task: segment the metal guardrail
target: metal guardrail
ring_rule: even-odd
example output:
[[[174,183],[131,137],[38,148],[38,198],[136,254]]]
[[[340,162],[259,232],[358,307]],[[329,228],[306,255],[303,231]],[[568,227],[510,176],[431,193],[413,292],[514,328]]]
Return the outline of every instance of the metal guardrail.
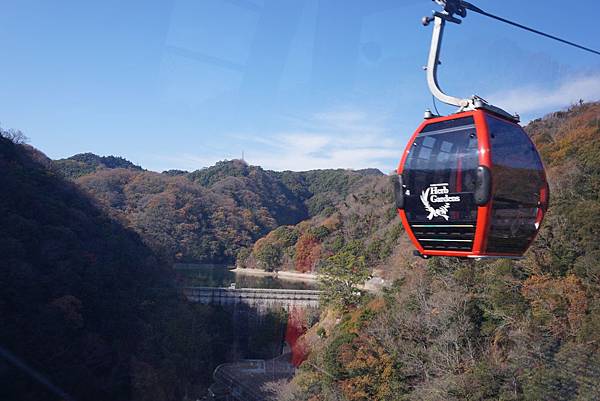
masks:
[[[219,287],[183,287],[184,290],[195,291],[200,291],[216,293],[237,294],[249,294],[264,295],[301,296],[305,296],[309,297],[318,296],[323,292],[319,290],[305,290],[283,289],[255,288],[241,288]]]
[[[287,306],[299,305],[304,306],[318,306],[319,300],[321,295],[321,291],[315,290],[264,289],[254,288],[246,288],[234,289],[226,287],[184,287],[183,292],[190,301],[211,304],[219,304],[223,305],[241,303],[252,304],[283,304]]]

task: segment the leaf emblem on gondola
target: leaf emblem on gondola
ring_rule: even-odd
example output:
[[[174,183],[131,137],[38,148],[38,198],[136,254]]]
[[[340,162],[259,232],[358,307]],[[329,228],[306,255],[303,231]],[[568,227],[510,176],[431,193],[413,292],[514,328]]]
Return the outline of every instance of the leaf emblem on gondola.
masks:
[[[431,191],[431,187],[430,187],[422,191],[420,198],[423,204],[425,209],[429,214],[427,217],[429,221],[436,217],[441,217],[448,221],[449,219],[448,212],[450,208],[450,203],[445,203],[441,206],[437,208],[432,207],[429,201],[429,196]]]

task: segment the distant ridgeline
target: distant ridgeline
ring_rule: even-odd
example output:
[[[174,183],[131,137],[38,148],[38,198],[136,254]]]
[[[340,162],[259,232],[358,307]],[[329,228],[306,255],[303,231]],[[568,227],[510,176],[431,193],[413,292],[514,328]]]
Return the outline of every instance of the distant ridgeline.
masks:
[[[0,399],[31,401],[67,399],[66,394],[76,400],[181,400],[189,394],[201,394],[210,383],[212,370],[225,360],[231,331],[228,320],[213,307],[202,305],[189,305],[177,288],[172,271],[136,234],[109,217],[77,185],[64,179],[51,170],[52,162],[32,147],[13,143],[0,134]],[[127,164],[120,159],[103,158],[102,166]],[[40,383],[37,373],[56,387],[54,392]],[[79,159],[95,162],[100,159],[88,155]],[[126,172],[140,172],[132,164]]]
[[[121,168],[136,170],[141,171],[142,168],[121,157],[109,156],[104,157],[98,156],[92,153],[81,153],[65,159],[57,160],[53,162],[54,168],[67,178],[75,179],[84,175],[92,173],[99,169],[106,168],[110,169]]]
[[[160,173],[147,171],[120,157],[102,157],[87,153],[51,162],[55,171],[74,181],[95,199],[101,207],[128,227],[136,231],[150,247],[171,261],[186,262],[234,262],[239,249],[250,246],[258,239],[279,226],[294,224],[321,213],[332,213],[339,201],[368,181],[384,175],[377,169],[359,171],[341,170],[319,170],[304,172],[276,172],[249,165],[242,160],[222,161],[211,167],[189,173],[181,170],[171,170]]]

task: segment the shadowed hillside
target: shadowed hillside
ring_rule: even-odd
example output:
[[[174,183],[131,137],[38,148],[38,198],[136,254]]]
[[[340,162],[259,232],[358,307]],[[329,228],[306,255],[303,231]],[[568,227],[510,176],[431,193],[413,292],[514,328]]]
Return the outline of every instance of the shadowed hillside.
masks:
[[[78,400],[181,400],[186,392],[201,391],[209,382],[212,368],[223,361],[229,328],[226,323],[212,308],[186,305],[175,286],[171,271],[142,241],[138,235],[107,216],[74,184],[66,181],[49,169],[50,160],[31,147],[16,144],[0,136],[0,265],[0,314],[2,321],[0,332],[0,400],[53,400],[65,398],[52,393],[29,373],[8,362],[6,352],[12,354],[23,364],[40,373],[63,392]]]

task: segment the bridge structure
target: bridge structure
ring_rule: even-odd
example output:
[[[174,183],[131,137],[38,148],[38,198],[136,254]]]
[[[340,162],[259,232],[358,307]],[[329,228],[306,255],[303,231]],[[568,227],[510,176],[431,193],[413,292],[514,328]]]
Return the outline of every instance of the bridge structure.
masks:
[[[315,290],[268,289],[262,288],[241,288],[239,289],[227,287],[184,287],[183,291],[188,300],[204,304],[222,305],[222,306],[243,304],[258,310],[263,310],[277,307],[281,307],[287,310],[297,309],[314,308],[318,307],[321,291]]]

